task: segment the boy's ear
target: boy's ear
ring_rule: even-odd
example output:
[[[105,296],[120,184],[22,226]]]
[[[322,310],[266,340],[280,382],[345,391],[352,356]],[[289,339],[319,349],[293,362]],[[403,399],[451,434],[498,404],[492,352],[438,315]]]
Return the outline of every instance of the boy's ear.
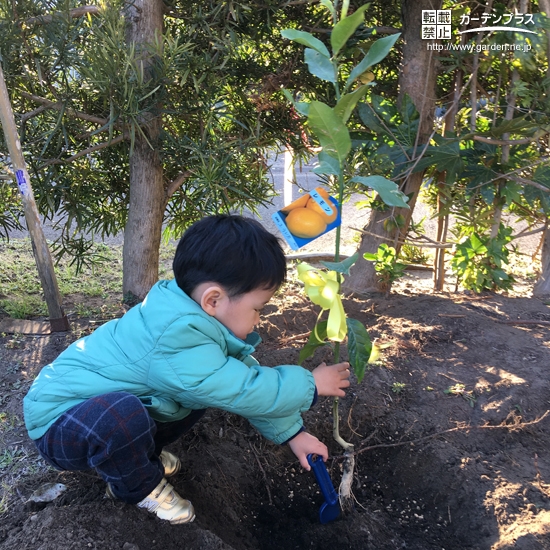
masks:
[[[220,301],[228,295],[223,288],[218,285],[213,285],[206,288],[202,294],[200,301],[200,307],[208,314],[215,317],[216,309],[218,306]]]

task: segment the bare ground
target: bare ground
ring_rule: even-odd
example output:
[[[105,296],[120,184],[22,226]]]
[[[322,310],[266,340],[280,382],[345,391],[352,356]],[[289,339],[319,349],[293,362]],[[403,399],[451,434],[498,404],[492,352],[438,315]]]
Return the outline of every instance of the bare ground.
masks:
[[[172,479],[178,491],[193,501],[198,517],[192,525],[170,526],[134,507],[104,499],[105,484],[92,472],[62,473],[51,470],[38,457],[22,426],[21,400],[39,369],[78,336],[93,328],[81,319],[73,333],[36,337],[5,334],[0,340],[0,480],[1,486],[0,549],[62,550],[87,548],[136,550],[155,549],[313,549],[528,550],[550,549],[550,341],[550,307],[524,293],[472,295],[461,293],[432,294],[410,276],[397,285],[392,296],[351,296],[346,299],[347,314],[365,323],[373,339],[387,346],[360,386],[354,381],[347,397],[340,400],[342,435],[355,446],[354,508],[332,523],[320,525],[318,511],[323,501],[312,473],[303,472],[288,448],[275,446],[259,437],[244,419],[213,409],[193,431],[171,448],[183,461],[182,472]],[[292,286],[268,306],[260,330],[264,341],[256,356],[265,365],[294,363],[317,314]],[[323,400],[304,416],[308,429],[326,441],[332,453],[327,465],[336,485],[341,477],[342,452],[332,438],[331,400]],[[63,483],[68,489],[54,501],[40,505],[28,503],[29,496],[45,482]],[[330,350],[323,349],[306,365],[309,369],[322,360],[330,361]]]

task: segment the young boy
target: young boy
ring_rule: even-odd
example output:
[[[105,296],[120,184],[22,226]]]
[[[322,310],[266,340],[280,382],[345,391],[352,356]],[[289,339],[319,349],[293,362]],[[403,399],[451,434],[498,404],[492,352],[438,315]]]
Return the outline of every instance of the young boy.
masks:
[[[312,453],[328,458],[327,446],[304,430],[301,413],[309,409],[318,396],[342,396],[349,385],[348,363],[327,366],[323,363],[311,372],[298,366],[286,365],[272,368],[261,366],[250,356],[261,339],[252,329],[259,321],[260,311],[287,277],[285,257],[277,239],[253,219],[223,215],[205,218],[190,227],[179,241],[173,264],[175,280],[157,282],[142,303],[129,310],[122,318],[108,322],[90,335],[75,342],[41,371],[24,399],[25,422],[30,436],[46,461],[60,470],[81,470],[94,468],[107,483],[107,495],[153,512],[173,524],[192,522],[195,516],[193,505],[178,495],[166,479],[180,470],[180,459],[162,448],[188,431],[208,407],[220,408],[247,418],[263,436],[279,444],[287,443],[304,468],[308,469],[307,454]]]

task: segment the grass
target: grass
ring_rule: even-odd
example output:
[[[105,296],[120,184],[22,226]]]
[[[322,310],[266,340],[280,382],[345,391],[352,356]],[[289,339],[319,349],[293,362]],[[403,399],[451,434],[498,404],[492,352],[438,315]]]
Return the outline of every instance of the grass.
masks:
[[[24,444],[23,439],[24,424],[21,416],[1,410],[0,415],[0,518],[8,511],[11,504],[16,500],[21,498],[17,488],[21,480],[28,476],[54,469],[47,465],[34,449]],[[14,385],[20,383],[19,379]]]
[[[10,414],[6,412],[0,412],[0,435],[4,434],[15,429],[21,423],[17,416]]]
[[[122,279],[122,248],[118,246],[109,246],[102,244],[94,245],[95,263],[89,266],[85,266],[79,274],[69,258],[63,258],[54,266],[61,293],[74,293],[79,292],[85,294],[90,292],[95,293],[100,288],[107,290],[114,289],[113,285],[118,285]],[[30,239],[18,239],[0,244],[0,282],[3,294],[19,293],[34,294],[40,293],[41,287],[33,254]]]
[[[47,308],[45,302],[37,295],[31,295],[21,296],[17,295],[11,298],[0,300],[0,307],[11,317],[17,319],[26,319],[32,316],[38,316],[47,315]]]
[[[400,394],[404,392],[406,388],[406,383],[394,382],[391,388],[393,393],[398,394]]]
[[[15,462],[20,458],[23,453],[23,450],[17,448],[13,449],[9,448],[0,453],[0,471],[12,467]]]
[[[69,317],[74,330],[73,336],[78,338],[79,325],[72,322],[79,318],[98,324],[124,313],[122,305],[122,246],[100,244],[93,247],[93,263],[85,265],[79,273],[70,258],[62,258],[55,266],[56,277],[65,312]],[[30,319],[48,316],[30,240],[26,239],[14,239],[8,242],[0,241],[0,317],[7,316],[20,319]],[[22,393],[21,385],[28,382],[23,371],[20,378],[4,383],[0,395],[0,517],[7,512],[14,501],[19,498],[15,488],[24,476],[50,470],[37,453],[21,444],[22,436],[20,432],[24,429],[23,419],[17,415],[7,411],[5,405],[15,391]],[[172,260],[176,245],[172,242],[161,246],[160,253],[159,278],[163,279],[172,278]],[[0,334],[5,350],[18,350],[24,348],[28,337],[20,334]],[[3,364],[3,374],[14,375],[23,370],[21,363],[13,362]],[[90,330],[85,323],[83,331]]]
[[[101,243],[93,246],[93,263],[85,266],[78,272],[71,258],[62,258],[55,266],[55,273],[66,314],[80,317],[99,317],[104,319],[115,315],[119,310],[122,297],[122,246],[108,245]],[[0,313],[16,319],[29,319],[35,317],[43,317],[48,315],[47,307],[43,297],[39,276],[29,239],[15,239],[8,242],[0,242]],[[175,248],[174,242],[161,245],[160,254],[159,278],[172,278],[171,263]]]
[[[44,463],[44,461],[35,453],[30,453],[25,447],[15,446],[6,449],[0,453],[0,475],[3,479],[0,485],[0,517],[8,511],[13,500],[19,498],[16,492],[16,487],[19,480],[25,476],[33,475],[41,471],[51,470],[52,468]]]

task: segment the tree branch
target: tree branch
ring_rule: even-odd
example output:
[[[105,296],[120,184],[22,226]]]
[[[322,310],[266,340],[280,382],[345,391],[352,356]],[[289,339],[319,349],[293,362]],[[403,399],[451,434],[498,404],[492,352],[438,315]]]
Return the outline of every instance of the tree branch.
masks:
[[[402,32],[402,30],[393,27],[385,26],[377,26],[371,28],[376,31],[377,34],[388,34],[386,35],[396,34]],[[303,28],[308,31],[323,34],[328,34],[332,32],[332,29],[328,28],[312,27],[304,26]]]
[[[67,164],[77,159],[90,153],[104,148],[119,143],[124,140],[126,136],[122,135],[122,134],[108,141],[100,143],[77,153],[66,159],[53,159],[41,165],[39,169],[52,165],[57,164]]]
[[[544,226],[530,231],[521,231],[521,232],[517,234],[512,236],[511,239],[513,240],[526,237],[529,236],[545,231],[546,228]]]
[[[365,447],[361,447],[354,452],[355,455],[368,451],[381,448],[388,448],[404,446],[406,445],[411,446],[417,445],[417,444],[443,435],[455,432],[462,432],[476,429],[481,430],[493,430],[506,429],[510,431],[515,431],[528,426],[532,426],[538,424],[547,418],[550,413],[550,410],[546,410],[541,416],[531,421],[521,422],[514,424],[486,425],[480,426],[470,426],[472,425],[459,426],[438,432],[413,440],[402,441],[390,444],[378,444]],[[330,457],[328,458],[339,459],[345,458],[340,456]]]
[[[23,123],[44,111],[47,107],[43,105],[30,112],[21,115],[21,122]]]
[[[531,180],[517,176],[508,177],[508,179],[515,181],[518,183],[521,183],[532,186],[547,193],[549,193],[550,192],[550,188],[549,188]]]
[[[57,13],[28,18],[25,22],[26,25],[43,24],[47,24],[52,22],[55,17],[64,17],[66,14],[63,12],[57,12]],[[72,9],[68,13],[70,18],[76,18],[88,14],[95,15],[99,14],[100,10],[99,6],[84,6]]]
[[[398,240],[397,243],[401,245],[405,245],[414,246],[420,248],[451,248],[455,245],[452,243],[439,243],[425,237],[434,244],[427,244],[423,242],[413,241]],[[377,237],[382,240],[384,240],[393,244],[395,241],[395,239],[379,235],[375,233],[350,226],[349,228],[360,233]]]
[[[191,176],[192,172],[188,170],[177,176],[175,179],[170,182],[166,190],[166,200],[169,200],[172,196],[181,186],[187,178]]]
[[[531,162],[529,166],[522,166],[508,172],[504,174],[499,174],[494,178],[483,182],[475,186],[474,189],[479,188],[483,186],[494,182],[498,180],[503,177],[509,179],[516,181],[519,183],[525,183],[541,189],[542,190],[547,192],[550,191],[550,188],[542,186],[539,184],[530,180],[521,181],[517,178],[516,174],[520,173],[528,169],[533,170],[537,166],[545,163],[549,161],[550,157],[549,155],[545,155],[536,160]]]
[[[84,150],[83,150],[68,158],[65,162],[70,162],[77,159],[90,153],[115,144],[122,142],[127,136],[122,134],[106,142],[103,142]]]
[[[489,144],[496,145],[518,145],[527,144],[537,140],[535,138],[526,138],[514,140],[494,139],[475,135],[477,136],[473,136],[473,140]]]
[[[315,4],[319,3],[319,0],[290,0],[286,2],[285,3],[282,7],[291,6],[302,5]]]
[[[378,26],[373,28],[376,30],[377,34],[396,34],[402,32],[402,29],[398,29],[393,27],[385,26]]]
[[[45,107],[57,110],[61,110],[64,108],[64,104],[61,102],[54,102],[38,96],[25,92],[21,92],[21,96]],[[90,115],[73,109],[66,109],[67,113],[77,118],[98,124],[103,126],[108,124],[108,120]]]

